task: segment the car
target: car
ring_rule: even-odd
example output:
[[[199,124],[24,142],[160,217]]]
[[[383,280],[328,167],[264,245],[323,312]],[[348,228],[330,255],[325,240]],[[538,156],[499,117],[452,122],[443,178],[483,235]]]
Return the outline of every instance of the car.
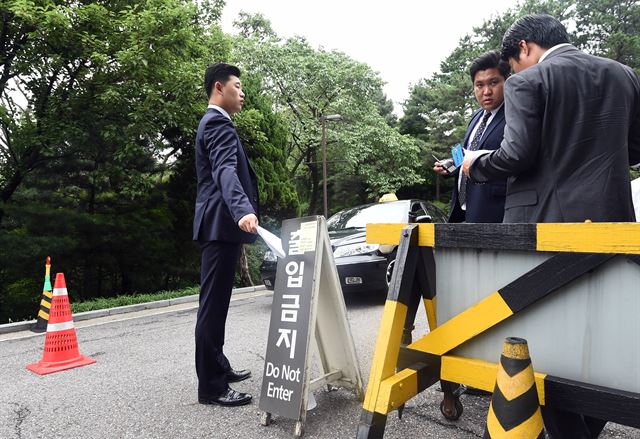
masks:
[[[337,269],[343,293],[362,293],[366,292],[387,294],[393,271],[397,246],[372,244],[366,243],[366,225],[370,223],[405,223],[446,222],[446,216],[444,212],[432,204],[423,200],[411,199],[368,204],[350,208],[338,212],[327,220],[327,226]],[[271,251],[266,251],[260,269],[262,282],[269,289],[274,289],[277,258]]]

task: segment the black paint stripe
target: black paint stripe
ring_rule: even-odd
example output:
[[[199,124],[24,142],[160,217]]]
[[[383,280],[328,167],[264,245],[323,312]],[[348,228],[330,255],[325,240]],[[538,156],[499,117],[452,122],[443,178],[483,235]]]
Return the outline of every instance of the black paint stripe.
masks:
[[[397,368],[398,371],[408,368],[417,371],[418,380],[417,389],[417,394],[428,388],[440,379],[441,363],[441,356],[430,354],[412,349],[403,346],[400,349]]]
[[[416,271],[416,277],[415,281],[422,295],[425,299],[432,299],[436,294],[436,267],[433,249],[429,247],[419,247],[419,258]]]
[[[521,424],[530,418],[534,415],[539,406],[539,401],[536,388],[533,384],[530,389],[520,396],[510,401],[505,398],[497,385],[495,388],[491,402],[496,417],[504,429],[508,431]]]
[[[435,247],[449,247],[504,250],[536,250],[537,244],[537,231],[536,224],[435,224]]]
[[[387,300],[397,301],[409,307],[411,295],[414,293],[414,284],[416,268],[419,256],[418,237],[418,227],[415,225],[409,225],[402,230],[400,242],[396,256],[396,260],[388,294]]]
[[[356,438],[359,439],[383,439],[387,416],[376,412],[370,412],[366,410],[362,410]]]
[[[558,253],[508,285],[499,290],[501,296],[514,313],[519,311],[597,267],[617,255],[614,254],[566,253]]]
[[[639,265],[640,265],[640,255],[627,255],[626,257],[631,261]]]
[[[517,359],[505,357],[504,355],[501,355],[500,362],[503,368],[507,374],[511,377],[515,376],[515,375],[528,367],[531,363],[531,359]]]
[[[545,406],[582,414],[637,428],[640,428],[640,393],[629,392],[580,382],[552,376],[545,376]]]

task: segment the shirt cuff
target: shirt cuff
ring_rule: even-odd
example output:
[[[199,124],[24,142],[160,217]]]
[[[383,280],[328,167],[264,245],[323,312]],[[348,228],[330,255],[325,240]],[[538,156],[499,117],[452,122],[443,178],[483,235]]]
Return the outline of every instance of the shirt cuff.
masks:
[[[470,156],[470,167],[471,167],[477,158],[483,155],[488,154],[492,152],[492,150],[472,150],[474,151],[467,150],[465,154],[466,156]]]

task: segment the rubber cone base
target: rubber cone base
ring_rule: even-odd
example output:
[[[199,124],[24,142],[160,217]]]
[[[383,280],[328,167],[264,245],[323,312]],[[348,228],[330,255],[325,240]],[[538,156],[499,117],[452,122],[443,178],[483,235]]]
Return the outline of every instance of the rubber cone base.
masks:
[[[95,359],[81,355],[79,357],[63,362],[47,362],[41,361],[37,363],[27,365],[26,368],[39,375],[44,375],[64,370],[66,370],[91,364],[96,363]]]
[[[32,325],[30,329],[32,332],[37,333],[42,333],[46,332],[46,323],[44,326],[40,327],[38,327],[37,323],[33,325]]]

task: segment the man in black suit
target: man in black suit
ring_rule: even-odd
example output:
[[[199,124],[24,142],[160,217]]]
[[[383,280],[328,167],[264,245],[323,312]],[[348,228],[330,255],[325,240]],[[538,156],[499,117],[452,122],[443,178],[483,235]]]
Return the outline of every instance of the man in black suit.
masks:
[[[471,119],[462,145],[467,150],[496,150],[502,141],[505,122],[503,99],[503,86],[510,73],[510,67],[506,61],[501,61],[499,52],[489,52],[474,60],[470,67],[470,74],[476,99],[481,108],[476,111]],[[457,171],[452,174],[457,178],[454,185],[450,211],[449,222],[490,223],[502,222],[503,218],[506,189],[506,179],[496,181],[486,184],[477,184],[466,177],[463,173]],[[442,175],[450,175],[439,161],[434,166],[434,171]]]
[[[229,406],[248,404],[251,400],[251,395],[232,390],[227,383],[248,379],[251,374],[248,370],[234,371],[223,352],[225,326],[236,267],[243,243],[253,243],[256,238],[259,211],[257,179],[229,116],[240,111],[244,101],[239,68],[223,63],[217,63],[206,68],[204,84],[209,101],[209,106],[198,127],[195,148],[197,179],[197,196],[193,229],[193,238],[201,246],[201,282],[198,314],[195,332],[196,350],[195,360],[198,379],[198,399],[201,404],[217,404]]]
[[[570,44],[566,30],[559,21],[547,15],[530,15],[520,19],[506,32],[503,40],[502,57],[509,61],[515,73],[505,84],[505,106],[506,126],[501,147],[493,152],[473,152],[466,155],[463,168],[474,182],[485,182],[508,177],[504,222],[515,223],[535,222],[634,221],[635,217],[631,199],[629,166],[640,162],[640,81],[632,69],[615,61],[585,54]]]
[[[494,151],[470,152],[465,157],[462,170],[474,180],[482,182],[509,177],[504,222],[536,223],[541,222],[634,221],[635,216],[631,199],[629,165],[640,162],[640,81],[632,69],[614,61],[585,54],[570,44],[567,32],[559,21],[549,15],[528,15],[516,21],[503,37],[502,58],[508,60],[516,74],[507,81],[505,87],[505,106],[506,124],[504,138],[500,148]],[[560,410],[542,408],[545,427],[551,438],[591,439],[598,436],[606,422],[601,420]]]

